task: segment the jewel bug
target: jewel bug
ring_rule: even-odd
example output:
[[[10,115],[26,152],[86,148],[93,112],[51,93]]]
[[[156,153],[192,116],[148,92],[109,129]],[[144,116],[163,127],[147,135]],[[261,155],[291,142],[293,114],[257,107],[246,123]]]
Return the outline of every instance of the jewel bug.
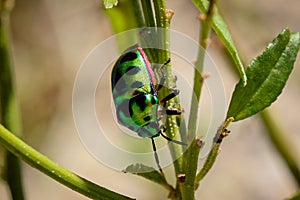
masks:
[[[126,50],[119,58],[114,65],[111,76],[111,82],[113,98],[115,106],[118,123],[127,128],[137,133],[141,137],[151,139],[156,163],[160,171],[162,172],[157,153],[154,138],[160,136],[171,142],[182,145],[187,145],[180,141],[174,140],[164,135],[163,131],[164,127],[159,123],[161,119],[159,108],[161,107],[165,107],[167,101],[175,97],[179,92],[179,90],[171,89],[169,87],[170,93],[166,97],[159,99],[158,94],[164,86],[166,79],[166,75],[162,73],[162,77],[159,83],[157,84],[149,61],[143,49],[138,45],[134,45]],[[170,115],[181,115],[181,110],[177,109],[165,109],[163,114]],[[166,66],[170,61],[169,59],[162,67]]]

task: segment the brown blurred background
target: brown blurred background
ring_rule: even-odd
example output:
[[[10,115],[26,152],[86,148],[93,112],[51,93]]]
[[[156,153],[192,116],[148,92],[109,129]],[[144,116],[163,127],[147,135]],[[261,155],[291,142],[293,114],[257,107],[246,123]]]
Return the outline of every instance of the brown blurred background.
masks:
[[[109,23],[100,6],[100,2],[93,0],[38,1],[28,0],[17,1],[11,17],[12,33],[14,52],[17,90],[21,105],[25,141],[58,163],[80,175],[101,185],[129,196],[144,200],[161,199],[166,199],[168,192],[159,186],[141,178],[109,169],[98,162],[87,152],[81,143],[75,129],[72,113],[72,95],[73,83],[80,65],[91,50],[98,44],[113,34]],[[232,134],[224,141],[221,153],[215,165],[199,187],[197,194],[198,199],[213,200],[217,199],[244,200],[282,199],[294,193],[297,189],[296,185],[285,165],[272,146],[258,117],[253,118],[231,125]],[[248,64],[252,58],[261,53],[266,46],[283,28],[288,27],[293,31],[300,31],[300,0],[267,0],[261,1],[242,0],[219,1],[220,11],[228,24],[237,47],[245,61]],[[300,106],[299,102],[300,96],[299,87],[300,81],[299,56],[284,92],[272,106],[272,110],[277,116],[286,131],[287,136],[300,153],[300,125],[299,120]],[[42,199],[46,200],[59,199],[88,199],[81,195],[63,186],[36,170],[23,163],[24,182],[27,199],[34,200]],[[199,32],[199,22],[196,17],[199,13],[190,1],[178,0],[167,2],[168,7],[176,12],[172,22],[172,28],[188,35],[197,40]],[[237,80],[229,70],[229,65],[217,41],[214,39],[209,51],[223,76],[228,101]],[[11,199],[4,183],[0,181],[0,200]],[[167,174],[172,177],[172,169],[167,169]]]

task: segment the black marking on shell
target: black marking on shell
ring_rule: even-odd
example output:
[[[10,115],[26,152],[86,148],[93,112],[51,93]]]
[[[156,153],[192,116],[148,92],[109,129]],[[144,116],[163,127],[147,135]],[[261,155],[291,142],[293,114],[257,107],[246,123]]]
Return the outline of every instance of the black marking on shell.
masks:
[[[124,79],[122,78],[121,77],[115,85],[113,85],[113,90],[116,90],[117,92],[118,93],[122,93],[120,92],[126,88],[126,83]]]
[[[135,102],[142,112],[144,111],[147,105],[145,104],[146,100],[146,96],[143,94],[142,94],[138,96],[134,99]]]
[[[140,67],[136,66],[131,66],[127,68],[125,72],[126,72],[126,74],[131,76],[136,74],[140,72],[141,68],[140,70]]]
[[[140,88],[144,86],[144,83],[139,81],[134,81],[136,82],[132,83],[130,87],[133,88]]]
[[[134,52],[129,52],[123,55],[122,56],[120,59],[120,63],[121,63],[134,60],[139,56]]]
[[[147,116],[143,118],[144,122],[145,120],[146,122],[151,120],[153,118],[151,116]]]
[[[132,109],[130,105],[129,104],[129,100],[125,100],[117,107],[118,113],[117,111],[118,115],[117,113],[118,116],[121,112],[127,117],[129,118],[133,115],[131,115],[132,111]]]

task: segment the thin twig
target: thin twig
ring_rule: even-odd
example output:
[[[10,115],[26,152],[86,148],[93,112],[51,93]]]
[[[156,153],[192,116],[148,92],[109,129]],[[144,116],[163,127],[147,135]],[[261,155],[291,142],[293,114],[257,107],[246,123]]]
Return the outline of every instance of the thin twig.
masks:
[[[213,15],[214,13],[214,7],[217,0],[211,0],[205,18],[201,20],[202,24],[200,34],[200,38],[199,43],[202,49],[199,49],[197,59],[195,64],[193,92],[194,94],[192,97],[190,112],[188,127],[188,138],[192,143],[186,152],[184,158],[186,178],[185,183],[181,185],[181,190],[183,193],[183,199],[194,199],[195,183],[195,179],[197,168],[198,162],[199,148],[195,145],[196,141],[195,136],[196,138],[196,126],[198,115],[199,101],[204,79],[201,74],[203,70],[204,64],[205,54],[208,44],[207,43],[211,29]]]

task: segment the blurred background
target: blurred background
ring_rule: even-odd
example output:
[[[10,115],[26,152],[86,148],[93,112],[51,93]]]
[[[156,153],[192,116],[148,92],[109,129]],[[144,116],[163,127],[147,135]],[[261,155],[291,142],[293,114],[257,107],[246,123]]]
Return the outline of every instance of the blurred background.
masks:
[[[98,162],[87,152],[81,143],[75,128],[72,113],[72,96],[73,84],[79,67],[91,50],[98,44],[113,34],[109,22],[102,9],[100,1],[90,0],[69,0],[61,1],[33,0],[17,1],[11,16],[11,21],[17,91],[20,100],[25,141],[61,165],[84,177],[110,189],[138,199],[148,200],[155,199],[166,199],[168,192],[159,186],[139,177],[112,170]],[[221,152],[214,167],[204,179],[197,192],[197,199],[229,199],[233,200],[244,199],[282,199],[292,194],[297,190],[297,186],[287,168],[270,142],[260,119],[256,116],[238,123],[233,123],[230,127],[232,133],[223,143]],[[264,50],[267,44],[281,32],[283,28],[288,27],[293,31],[300,31],[300,1],[296,0],[259,0],[254,2],[250,0],[228,0],[219,2],[219,9],[228,25],[236,45],[246,64]],[[283,92],[271,109],[286,131],[286,136],[300,154],[300,125],[299,120],[300,106],[299,102],[300,64],[298,55],[298,60],[287,84]],[[45,199],[87,199],[87,198],[65,187],[22,162],[25,192],[29,200]],[[198,41],[199,30],[198,11],[190,1],[183,0],[167,1],[167,7],[175,12],[172,22],[171,28],[188,35]],[[224,81],[228,103],[237,79],[231,71],[231,67],[218,40],[213,36],[209,52],[219,69]],[[0,181],[0,200],[6,200],[10,199],[6,184]],[[167,175],[172,176],[172,169],[166,169]]]

